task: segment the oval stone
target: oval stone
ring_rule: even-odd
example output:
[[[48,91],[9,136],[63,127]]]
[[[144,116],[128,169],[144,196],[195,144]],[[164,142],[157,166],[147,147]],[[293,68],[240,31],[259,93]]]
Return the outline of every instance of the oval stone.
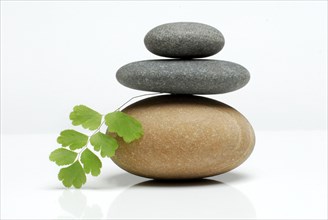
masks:
[[[157,55],[166,57],[177,58],[196,58],[207,57],[213,55],[217,53],[223,48],[224,44],[224,38],[220,31],[213,27],[205,24],[190,22],[178,22],[174,23],[169,23],[158,26],[149,31],[144,38],[144,42],[147,49],[151,52]]]
[[[252,127],[245,117],[231,107],[220,102],[207,98],[189,95],[165,95],[145,99],[135,103],[127,107],[122,111],[138,119],[143,126],[144,134],[142,138],[129,144],[125,143],[121,138],[118,137],[119,147],[116,151],[115,156],[111,158],[119,167],[133,174],[145,177],[157,179],[188,179],[201,178],[221,174],[231,170],[235,168],[241,164],[248,158],[252,151],[255,143],[255,137]]]
[[[249,72],[242,66],[238,64],[226,61],[201,59],[191,60],[149,60],[134,62],[121,67],[117,72],[116,77],[121,84],[130,88],[141,90],[177,94],[218,94],[225,93],[237,90],[246,85],[250,78]]]

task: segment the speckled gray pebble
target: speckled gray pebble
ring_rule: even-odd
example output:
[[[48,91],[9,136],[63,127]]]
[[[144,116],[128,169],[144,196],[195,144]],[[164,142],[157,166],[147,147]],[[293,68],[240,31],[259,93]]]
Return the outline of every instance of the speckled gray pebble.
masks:
[[[177,22],[175,23],[169,23],[158,26],[149,31],[146,35],[144,41],[146,48],[151,52],[157,55],[165,57],[178,58],[183,58],[187,59],[192,58],[198,58],[207,57],[213,55],[217,53],[223,48],[224,44],[224,38],[220,31],[213,27],[205,24],[190,22]]]
[[[189,60],[181,60],[173,59],[171,60],[149,60],[134,62],[121,67],[117,72],[116,77],[119,82],[123,85],[133,89],[166,93],[183,94],[217,94],[230,92],[239,89],[247,84],[250,78],[250,74],[245,68],[238,64],[226,61],[201,59]]]

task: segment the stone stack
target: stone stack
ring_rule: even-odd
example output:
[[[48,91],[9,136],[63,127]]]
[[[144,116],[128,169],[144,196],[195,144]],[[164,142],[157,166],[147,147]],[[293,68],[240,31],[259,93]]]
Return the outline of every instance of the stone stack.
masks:
[[[144,130],[144,136],[139,140],[127,145],[123,140],[119,141],[120,146],[112,160],[119,166],[129,172],[140,176],[157,179],[190,179],[207,177],[223,173],[235,168],[244,162],[252,152],[255,142],[255,136],[252,127],[245,117],[230,106],[215,100],[195,95],[196,94],[219,94],[234,91],[246,85],[251,77],[247,69],[236,63],[226,61],[205,59],[196,59],[210,56],[219,52],[224,46],[224,38],[220,31],[210,26],[204,24],[188,22],[162,24],[148,32],[144,41],[148,50],[157,55],[175,59],[149,60],[134,62],[121,67],[117,72],[117,80],[123,85],[134,89],[164,93],[168,93],[172,95],[162,95],[142,100],[127,107],[122,111],[131,115],[140,121]]]

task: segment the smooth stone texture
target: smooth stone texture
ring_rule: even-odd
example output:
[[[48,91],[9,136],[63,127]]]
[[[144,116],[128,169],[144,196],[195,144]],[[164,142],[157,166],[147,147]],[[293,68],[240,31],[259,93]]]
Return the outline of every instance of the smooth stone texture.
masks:
[[[214,100],[202,97],[189,95],[163,95],[142,100],[127,107],[123,111],[140,121],[144,130],[144,137],[127,145],[121,138],[118,138],[119,146],[114,157],[111,158],[119,167],[133,174],[145,177],[157,179],[186,179],[201,178],[221,174],[231,170],[243,163],[249,156],[253,149],[255,142],[254,132],[250,124],[244,116],[230,106]]]
[[[246,85],[250,78],[250,74],[245,68],[238,64],[226,61],[198,59],[194,60],[176,60],[150,60],[134,62],[121,67],[117,72],[116,77],[121,84],[130,88],[141,90],[166,93],[183,94],[218,94],[225,93],[237,90]]]
[[[144,38],[144,42],[147,49],[151,52],[157,55],[166,57],[177,58],[196,58],[207,57],[213,55],[217,53],[223,48],[225,40],[221,32],[215,28],[211,26],[205,24],[190,22],[178,22],[174,23],[169,23],[158,26],[149,31]]]

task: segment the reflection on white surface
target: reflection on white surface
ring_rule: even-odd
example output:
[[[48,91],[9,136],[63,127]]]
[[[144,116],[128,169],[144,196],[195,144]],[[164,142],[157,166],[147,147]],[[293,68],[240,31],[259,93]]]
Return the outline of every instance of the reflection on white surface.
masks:
[[[107,218],[113,219],[122,218],[158,218],[160,215],[160,218],[197,218],[201,219],[212,218],[256,218],[256,212],[250,200],[240,191],[224,183],[208,179],[204,179],[199,181],[187,182],[160,182],[152,180],[137,184],[123,191],[113,202],[108,211]]]
[[[89,205],[87,199],[87,197],[83,194],[81,190],[64,190],[58,201],[65,214],[58,217],[59,218],[68,219],[66,218],[73,219],[71,218],[82,219],[88,219],[92,218],[95,219],[99,219],[103,217],[103,215],[101,209],[98,204]]]
[[[174,220],[180,217],[201,219],[212,218],[237,218],[244,219],[248,216],[255,219],[255,209],[257,219],[327,219],[327,131],[307,131],[261,132],[257,131],[257,145],[249,160],[235,170],[221,175],[208,178],[215,181],[211,183],[203,183],[179,184],[143,183],[150,180],[125,173],[109,160],[104,160],[102,174],[98,177],[89,177],[87,182],[81,190],[65,189],[56,177],[58,173],[58,167],[49,162],[48,155],[54,147],[43,145],[56,139],[57,135],[1,135],[1,196],[0,219],[50,219],[63,218],[68,219],[99,218],[122,218],[132,216],[133,219],[143,216],[155,219],[175,216]],[[24,139],[24,147],[21,146]]]

